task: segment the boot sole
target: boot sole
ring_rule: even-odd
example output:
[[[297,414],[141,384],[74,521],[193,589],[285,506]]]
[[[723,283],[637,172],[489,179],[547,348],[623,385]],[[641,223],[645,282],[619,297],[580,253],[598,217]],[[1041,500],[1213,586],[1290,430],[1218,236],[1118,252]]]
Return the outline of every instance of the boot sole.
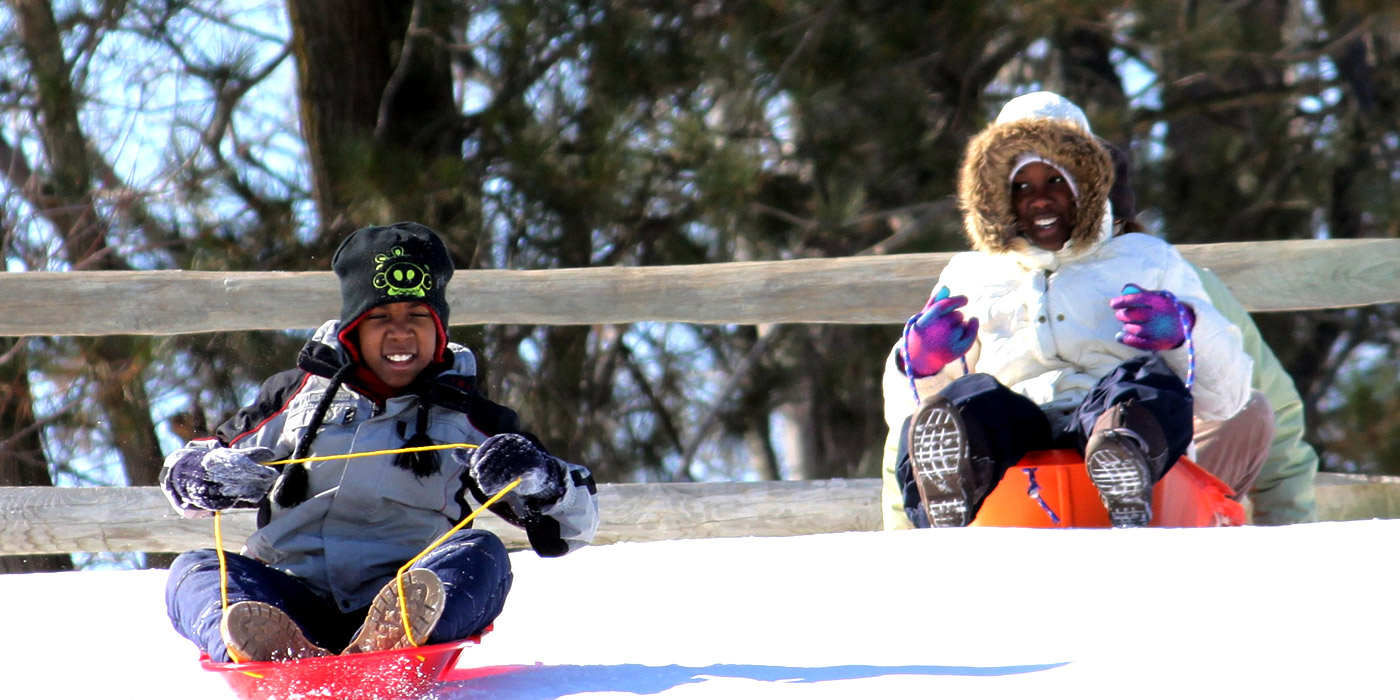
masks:
[[[229,607],[222,617],[220,631],[231,659],[240,662],[288,661],[297,659],[327,656],[331,653],[309,641],[300,628],[285,612],[270,604],[254,601],[241,601]]]
[[[1151,488],[1147,459],[1135,445],[1114,435],[1104,435],[1100,444],[1086,458],[1086,467],[1090,478],[1096,487],[1107,510],[1113,527],[1146,527],[1151,521]]]
[[[961,417],[948,401],[941,399],[933,399],[923,404],[911,421],[908,441],[913,478],[932,527],[965,527],[970,520],[969,506],[963,482],[971,469],[965,427]]]
[[[373,601],[363,627],[342,653],[347,654],[400,649],[421,645],[433,631],[443,612],[446,591],[439,577],[431,571],[424,569],[414,569],[404,575],[403,585],[412,635],[412,640],[403,627],[403,617],[399,605],[397,581],[392,580],[382,588]]]

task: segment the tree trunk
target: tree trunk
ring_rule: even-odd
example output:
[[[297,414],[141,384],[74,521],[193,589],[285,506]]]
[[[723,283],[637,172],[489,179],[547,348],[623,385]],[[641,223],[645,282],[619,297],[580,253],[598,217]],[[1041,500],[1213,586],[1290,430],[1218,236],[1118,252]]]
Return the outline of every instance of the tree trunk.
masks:
[[[289,0],[287,6],[299,76],[298,88],[302,130],[311,163],[313,190],[321,221],[321,238],[317,253],[330,253],[345,235],[361,226],[411,218],[446,234],[461,213],[461,206],[429,206],[429,201],[441,188],[460,183],[420,183],[436,158],[461,159],[460,120],[453,94],[451,66],[444,46],[450,43],[450,9],[434,3],[415,3],[410,0]]]
[[[0,387],[0,485],[13,486],[53,486],[51,471],[43,448],[41,428],[33,413],[25,349],[14,339],[0,337]],[[0,556],[0,573],[55,571],[71,570],[73,566],[71,556],[56,555]]]
[[[384,88],[392,72],[387,56],[392,36],[384,0],[287,0],[293,50],[297,63],[300,122],[310,164],[314,196],[321,219],[323,246],[332,251],[335,242],[358,226],[348,215],[359,196],[341,176],[357,168],[356,151],[369,148]]]
[[[19,28],[24,51],[37,84],[42,142],[50,169],[44,181],[27,170],[6,170],[26,195],[34,210],[52,224],[62,242],[62,252],[73,269],[125,270],[130,268],[107,240],[113,224],[97,211],[94,189],[102,183],[78,116],[79,105],[72,83],[60,32],[49,3],[36,0],[18,2]],[[151,341],[133,337],[105,337],[77,342],[97,385],[97,401],[105,416],[130,486],[155,485],[162,458],[142,377]],[[62,568],[64,562],[32,560],[18,566],[37,565]],[[22,163],[18,155],[9,158],[13,164]],[[41,440],[36,431],[31,439]]]
[[[97,399],[107,419],[112,441],[121,457],[130,484],[135,486],[156,485],[163,459],[151,413],[151,406],[143,379],[146,366],[147,341],[129,336],[110,336],[83,343],[84,353],[98,381]]]
[[[93,195],[94,183],[98,182],[78,118],[78,109],[56,22],[49,3],[27,0],[20,3],[20,25],[25,53],[36,74],[45,151],[52,170],[45,184],[31,175],[22,182],[34,208],[52,224],[63,242],[63,253],[74,269],[125,270],[129,267],[106,241],[111,224],[97,212]],[[161,457],[142,377],[149,341],[136,338],[106,337],[78,342],[98,385],[98,400],[109,421],[130,485],[155,485]]]

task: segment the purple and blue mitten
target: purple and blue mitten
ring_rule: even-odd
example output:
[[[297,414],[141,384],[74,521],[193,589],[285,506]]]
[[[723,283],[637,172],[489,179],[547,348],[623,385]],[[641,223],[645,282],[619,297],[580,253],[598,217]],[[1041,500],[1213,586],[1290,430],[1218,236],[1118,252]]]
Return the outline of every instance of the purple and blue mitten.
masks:
[[[977,336],[979,321],[975,318],[965,320],[959,309],[967,303],[965,295],[950,296],[947,287],[942,287],[925,306],[921,313],[907,324],[905,334],[906,370],[911,377],[926,377],[937,373],[945,366],[968,352]]]
[[[1123,294],[1110,300],[1110,305],[1115,311],[1115,317],[1124,324],[1122,330],[1116,336],[1117,341],[1136,349],[1147,351],[1163,351],[1181,346],[1185,341],[1187,333],[1194,327],[1195,317],[1194,311],[1190,306],[1178,301],[1170,292],[1163,290],[1145,290],[1134,284],[1127,284],[1123,289]]]

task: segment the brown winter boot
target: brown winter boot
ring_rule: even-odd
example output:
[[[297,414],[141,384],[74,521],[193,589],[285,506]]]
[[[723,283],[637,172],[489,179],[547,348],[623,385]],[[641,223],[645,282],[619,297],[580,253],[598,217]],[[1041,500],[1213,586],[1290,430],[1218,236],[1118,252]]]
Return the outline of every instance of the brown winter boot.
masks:
[[[1130,401],[1112,406],[1099,417],[1086,444],[1085,463],[1089,477],[1098,490],[1113,527],[1144,527],[1150,524],[1152,491],[1157,475],[1165,472],[1166,444],[1161,428],[1147,411]]]
[[[923,402],[910,421],[907,442],[912,478],[915,483],[931,527],[961,527],[969,524],[990,486],[990,475],[980,469],[970,453],[970,443],[967,427],[958,409],[947,399],[935,396]]]
[[[432,632],[442,615],[445,598],[445,590],[440,578],[432,571],[425,569],[412,569],[403,576],[403,584],[412,639],[404,629],[402,612],[399,603],[397,580],[390,580],[374,598],[364,625],[342,653],[348,654],[404,648],[421,645]]]
[[[220,632],[231,659],[236,662],[290,661],[298,659],[327,656],[331,653],[309,641],[300,628],[285,612],[270,604],[254,601],[241,601],[232,605],[225,611],[221,623]]]

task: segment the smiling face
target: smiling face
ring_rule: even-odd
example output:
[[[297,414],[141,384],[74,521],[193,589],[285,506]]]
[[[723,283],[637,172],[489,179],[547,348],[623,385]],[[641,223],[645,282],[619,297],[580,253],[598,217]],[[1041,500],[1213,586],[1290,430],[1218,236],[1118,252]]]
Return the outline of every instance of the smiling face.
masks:
[[[430,306],[421,302],[394,302],[375,307],[366,313],[356,326],[357,343],[363,362],[382,382],[395,389],[405,388],[432,362],[437,342],[437,323]]]
[[[1012,177],[1011,187],[1012,203],[1019,231],[1036,246],[1047,251],[1059,251],[1069,239],[1077,207],[1075,196],[1070,184],[1062,173],[1051,165],[1036,161],[1025,165]]]

